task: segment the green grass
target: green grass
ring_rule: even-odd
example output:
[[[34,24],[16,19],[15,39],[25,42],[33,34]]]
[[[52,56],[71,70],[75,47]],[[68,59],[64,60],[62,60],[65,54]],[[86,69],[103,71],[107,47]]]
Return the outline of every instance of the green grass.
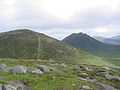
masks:
[[[64,90],[68,89],[73,90],[80,88],[81,88],[82,85],[87,85],[94,89],[95,89],[99,86],[97,86],[86,81],[79,80],[76,76],[75,78],[74,70],[71,68],[71,64],[70,64],[65,68],[57,66],[52,66],[50,67],[55,67],[59,69],[63,69],[65,71],[63,72],[56,72],[58,71],[47,72],[42,75],[36,75],[31,73],[30,71],[34,70],[35,69],[36,69],[35,65],[38,64],[40,64],[50,66],[49,63],[51,62],[46,61],[42,61],[26,60],[21,60],[23,59],[15,60],[10,59],[8,60],[0,60],[0,63],[3,63],[10,67],[12,66],[21,65],[27,66],[29,69],[27,73],[25,74],[19,74],[15,75],[10,73],[7,73],[0,71],[0,76],[2,76],[4,78],[1,82],[0,80],[0,84],[9,84],[9,82],[14,81],[22,81],[31,88],[33,89],[31,90],[56,90],[60,89]],[[57,77],[54,79],[52,79],[53,76]],[[74,84],[77,86],[72,86],[72,84]],[[67,73],[64,73],[65,72]]]
[[[18,30],[5,33],[1,33],[0,36],[0,58],[14,58],[19,59],[17,58],[28,59],[34,59],[51,60],[59,62],[74,63],[80,63],[85,61],[89,61],[93,60],[100,59],[100,58],[90,54],[83,51],[78,50],[71,46],[63,42],[56,39],[50,37],[41,33],[30,31],[32,30],[21,29],[23,30]],[[11,33],[17,33],[15,34],[9,34]]]
[[[73,64],[68,63],[66,68],[58,66],[52,66],[48,64],[52,63],[50,64],[55,63],[57,62],[50,62],[46,60],[36,60],[28,59],[30,60],[20,59],[0,59],[0,63],[4,63],[5,64],[9,67],[13,67],[17,65],[22,65],[27,67],[28,68],[28,72],[25,74],[19,74],[15,75],[11,73],[7,73],[0,71],[0,76],[4,79],[0,81],[0,84],[9,84],[9,82],[14,81],[21,81],[23,82],[33,90],[57,90],[59,89],[64,90],[68,89],[73,90],[77,90],[75,89],[81,88],[82,85],[87,85],[96,90],[99,86],[94,85],[87,81],[85,81],[78,79],[78,77],[82,77],[84,78],[86,76],[79,76],[78,73],[82,73],[82,72],[90,74],[89,75],[89,77],[93,77],[96,78],[102,83],[106,84],[119,88],[120,82],[115,80],[110,81],[106,79],[101,75],[97,75],[96,73],[100,72],[96,70],[100,70],[102,71],[105,69],[101,69],[101,66],[85,64],[80,64],[81,67],[84,66],[88,67],[93,69],[93,71],[90,71],[76,70],[72,68],[72,66]],[[39,65],[37,64],[44,65],[51,67],[54,67],[60,70],[62,70],[62,72],[55,71],[49,72],[47,72],[41,75],[36,75],[31,73],[31,71],[36,69],[36,67],[34,66]],[[116,75],[120,76],[120,73],[117,71],[110,71],[108,72],[112,75]],[[55,76],[56,78],[54,79],[51,77]],[[75,86],[71,85],[74,84],[75,84]]]

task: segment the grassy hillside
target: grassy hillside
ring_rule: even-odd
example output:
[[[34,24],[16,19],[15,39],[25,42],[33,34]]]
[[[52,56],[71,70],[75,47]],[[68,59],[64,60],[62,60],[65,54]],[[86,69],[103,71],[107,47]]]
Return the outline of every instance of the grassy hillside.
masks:
[[[116,36],[115,36],[110,39],[119,40],[120,40],[120,35]]]
[[[0,35],[0,58],[21,58],[32,59],[36,59],[51,60],[56,61],[72,63],[87,63],[91,61],[94,61],[97,63],[97,61],[101,60],[100,58],[92,55],[88,53],[81,51],[78,50],[73,47],[68,45],[65,43],[50,37],[45,35],[41,33],[34,32],[30,30],[26,30],[26,29],[24,30],[18,30],[2,33]],[[92,65],[93,62],[91,62]]]
[[[113,57],[120,57],[120,46],[113,45],[107,44],[100,42],[86,34],[80,33],[74,34],[76,33],[73,34],[69,36],[64,39],[63,40],[63,41],[72,46],[76,47],[77,49],[86,51],[90,53],[98,56]]]

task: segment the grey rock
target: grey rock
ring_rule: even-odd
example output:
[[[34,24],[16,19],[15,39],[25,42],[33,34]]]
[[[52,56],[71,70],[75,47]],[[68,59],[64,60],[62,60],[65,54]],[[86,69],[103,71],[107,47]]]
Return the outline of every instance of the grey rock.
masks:
[[[81,76],[79,79],[84,81],[88,81],[89,80],[85,78],[81,78]]]
[[[68,66],[64,63],[58,65],[61,67],[65,67]]]
[[[58,69],[54,68],[48,67],[50,71],[54,71]]]
[[[81,70],[81,68],[79,66],[75,65],[71,66],[73,67],[73,69]]]
[[[114,79],[119,80],[120,82],[120,77],[118,76],[113,76],[108,74],[110,73],[106,72],[102,72],[99,74],[102,74],[105,78],[109,80]]]
[[[88,76],[88,74],[86,73],[79,73],[78,75]]]
[[[10,68],[5,68],[1,71],[6,72],[12,72],[13,67],[8,67]]]
[[[44,73],[39,69],[35,69],[37,70],[33,70],[32,73],[35,74],[39,74],[40,75]]]
[[[102,69],[109,70],[111,69],[107,66],[103,66]]]
[[[73,83],[72,86],[76,86],[77,85]]]
[[[16,88],[10,85],[4,85],[0,84],[0,90],[18,90]]]
[[[56,76],[52,76],[52,79],[56,79]]]
[[[16,66],[12,69],[12,73],[15,74],[22,73],[26,73],[27,69],[25,66]]]
[[[48,66],[42,65],[38,65],[37,68],[44,72],[47,72],[56,70],[56,68],[46,67]]]
[[[36,67],[42,71],[47,72],[51,70],[47,67],[48,66],[43,65],[39,65]]]
[[[6,68],[6,65],[4,64],[0,64],[0,69],[2,70]]]
[[[78,79],[91,82],[92,83],[96,82],[97,80],[94,78],[87,77],[85,78],[77,77]]]
[[[82,67],[81,70],[89,71],[93,71],[94,70],[87,68],[89,67]]]
[[[113,68],[106,66],[101,67],[106,70],[118,71],[120,71],[120,68]]]
[[[19,82],[15,81],[11,81],[10,83],[9,81],[10,85],[12,85],[18,90],[32,90],[30,87],[23,82],[21,81],[22,82],[18,81]]]
[[[18,90],[16,88],[10,85],[4,85],[3,87],[5,88],[2,90]]]
[[[96,82],[95,84],[100,86],[104,89],[101,90],[118,90],[113,87],[105,84],[99,83],[101,82]]]
[[[0,86],[0,90],[2,90],[3,85],[1,83]]]
[[[84,85],[83,84],[82,89],[88,90],[93,88],[88,87],[90,86]]]

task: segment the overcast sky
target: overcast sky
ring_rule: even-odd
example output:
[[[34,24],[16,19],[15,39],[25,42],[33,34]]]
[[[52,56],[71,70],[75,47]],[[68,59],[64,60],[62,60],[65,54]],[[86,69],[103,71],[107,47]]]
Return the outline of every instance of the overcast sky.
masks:
[[[84,32],[92,36],[98,36],[111,37],[116,35],[120,35],[120,0],[0,0],[0,32],[8,31],[10,30],[26,28],[31,29],[35,31],[41,32],[58,39],[62,39],[72,33]]]

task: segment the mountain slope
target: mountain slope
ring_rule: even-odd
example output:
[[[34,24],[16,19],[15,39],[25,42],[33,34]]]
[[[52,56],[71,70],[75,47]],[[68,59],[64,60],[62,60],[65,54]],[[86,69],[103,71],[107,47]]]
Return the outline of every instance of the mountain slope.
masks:
[[[116,36],[115,36],[110,39],[119,40],[120,40],[120,35]]]
[[[120,45],[120,38],[119,40],[111,38],[107,38],[98,36],[94,36],[93,38],[99,41],[107,44],[116,45]]]
[[[81,51],[78,50],[73,47],[68,45],[65,43],[50,37],[45,35],[41,33],[34,32],[30,30],[24,29],[26,30],[18,30],[2,33],[0,35],[0,58],[18,58],[35,59],[52,60],[65,62],[78,63],[86,63],[86,62],[91,60],[96,61],[96,60],[101,61],[101,59],[99,57],[91,55],[91,54]]]
[[[120,57],[120,46],[111,45],[102,43],[103,42],[100,42],[86,34],[80,33],[76,34],[74,33],[64,39],[62,40],[67,43],[68,43],[68,44],[73,46],[81,50],[83,50],[98,56],[114,57]]]

